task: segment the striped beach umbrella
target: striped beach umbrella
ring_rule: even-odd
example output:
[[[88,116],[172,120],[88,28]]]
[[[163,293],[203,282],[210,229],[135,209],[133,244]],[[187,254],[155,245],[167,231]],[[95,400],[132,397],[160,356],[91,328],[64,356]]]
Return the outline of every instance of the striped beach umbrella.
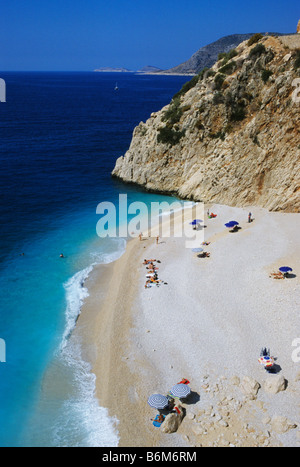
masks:
[[[148,400],[148,403],[152,408],[159,409],[157,410],[166,408],[169,404],[169,400],[164,396],[160,394],[154,394],[150,396]]]
[[[175,387],[174,385],[170,391],[170,392],[173,396],[179,398],[179,399],[184,398],[186,398],[191,392],[191,390],[189,386],[185,384],[176,384]]]

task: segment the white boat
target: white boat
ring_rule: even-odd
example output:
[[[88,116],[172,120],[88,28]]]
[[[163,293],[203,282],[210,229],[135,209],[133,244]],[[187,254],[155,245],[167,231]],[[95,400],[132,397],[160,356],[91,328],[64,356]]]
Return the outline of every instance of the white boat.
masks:
[[[118,84],[116,83],[114,90],[117,91],[119,90]]]

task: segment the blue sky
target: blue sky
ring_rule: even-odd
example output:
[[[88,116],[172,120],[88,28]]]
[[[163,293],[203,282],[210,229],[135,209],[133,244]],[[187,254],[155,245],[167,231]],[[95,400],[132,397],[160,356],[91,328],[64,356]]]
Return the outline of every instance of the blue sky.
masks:
[[[124,67],[135,70],[147,65],[169,68],[186,60],[201,47],[228,34],[264,31],[271,32],[295,32],[300,15],[300,0],[273,1],[265,0],[243,2],[235,0],[211,0],[134,0],[0,0],[0,70],[5,71],[70,71],[88,71],[103,66]]]

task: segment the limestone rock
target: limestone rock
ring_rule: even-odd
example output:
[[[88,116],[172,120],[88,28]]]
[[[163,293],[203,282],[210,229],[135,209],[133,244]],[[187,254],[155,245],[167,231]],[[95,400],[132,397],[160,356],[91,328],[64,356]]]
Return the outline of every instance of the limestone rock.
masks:
[[[246,378],[245,376],[241,382],[240,387],[240,388],[244,395],[252,399],[256,397],[259,390],[261,386],[260,385],[257,381],[250,377],[246,376]]]
[[[184,417],[184,411],[182,407],[178,405],[177,407],[178,407],[181,413],[180,414],[176,413],[171,413],[166,416],[161,428],[164,433],[173,433],[177,431]]]
[[[235,386],[239,386],[240,384],[240,378],[237,376],[233,376],[231,380],[231,383]]]
[[[264,384],[264,388],[265,392],[272,394],[276,394],[286,389],[286,381],[283,375],[272,375],[266,380]]]
[[[190,89],[182,92],[180,96],[135,129],[130,147],[125,156],[118,159],[112,174],[126,182],[138,184],[148,190],[174,194],[180,198],[235,206],[258,205],[273,211],[300,212],[300,172],[299,168],[300,152],[299,137],[300,119],[299,104],[293,101],[293,81],[298,78],[295,49],[300,48],[300,35],[277,37],[268,36],[261,39],[259,43],[250,47],[245,41],[236,48],[236,56],[224,66],[219,60],[209,72],[194,79]],[[293,49],[284,43],[284,37],[291,37]],[[258,44],[260,53],[254,53]],[[287,54],[292,54],[288,61]]]
[[[297,29],[297,33],[299,33],[300,35],[300,19],[298,22]]]
[[[285,433],[290,430],[296,428],[297,426],[296,424],[290,421],[285,417],[281,416],[274,416],[271,421],[271,427],[276,433],[281,434]]]

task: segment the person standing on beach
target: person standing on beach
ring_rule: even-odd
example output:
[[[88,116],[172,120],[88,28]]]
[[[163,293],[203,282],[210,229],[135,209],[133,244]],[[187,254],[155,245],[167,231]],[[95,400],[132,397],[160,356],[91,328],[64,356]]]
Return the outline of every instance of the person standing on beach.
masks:
[[[253,213],[249,212],[248,217],[248,223],[251,223],[252,221],[252,214]]]
[[[156,239],[156,243],[158,246],[159,240],[159,236],[157,236]]]

